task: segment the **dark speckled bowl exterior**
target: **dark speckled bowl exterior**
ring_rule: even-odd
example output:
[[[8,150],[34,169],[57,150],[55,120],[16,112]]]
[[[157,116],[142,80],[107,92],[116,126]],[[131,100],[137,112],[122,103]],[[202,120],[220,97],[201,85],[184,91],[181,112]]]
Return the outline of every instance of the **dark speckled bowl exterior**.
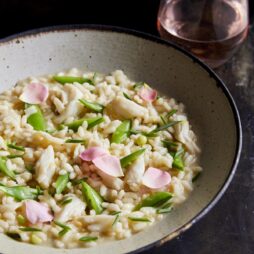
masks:
[[[103,243],[93,248],[64,250],[31,245],[14,241],[2,234],[0,236],[0,252],[7,254],[17,253],[22,254],[32,253],[55,254],[60,253],[71,254],[92,253],[96,254],[138,252],[153,245],[159,245],[173,238],[189,228],[210,210],[222,196],[232,179],[240,156],[242,135],[240,121],[237,109],[231,96],[224,84],[209,68],[188,53],[174,45],[154,37],[133,31],[129,31],[124,29],[101,26],[91,26],[78,25],[72,26],[54,27],[36,30],[10,37],[0,41],[0,92],[13,86],[19,80],[32,75],[41,75],[59,71],[70,68],[75,67],[106,73],[116,69],[122,69],[133,80],[144,81],[150,84],[161,92],[184,103],[194,130],[197,133],[202,150],[200,161],[204,170],[188,200],[168,215],[160,222],[144,231],[139,233],[128,239]]]

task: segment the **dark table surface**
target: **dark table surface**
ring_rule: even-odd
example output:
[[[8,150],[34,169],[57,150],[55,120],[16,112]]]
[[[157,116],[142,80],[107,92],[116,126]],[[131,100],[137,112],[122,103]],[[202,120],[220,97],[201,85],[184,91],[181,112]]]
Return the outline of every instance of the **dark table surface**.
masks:
[[[237,54],[226,64],[216,70],[217,74],[223,79],[235,99],[240,112],[243,129],[243,147],[242,154],[238,169],[234,178],[230,186],[222,198],[212,211],[185,233],[162,246],[145,251],[144,254],[162,254],[166,253],[175,254],[253,254],[254,252],[254,26],[252,26],[247,40]],[[53,25],[81,23],[86,24],[106,24],[125,27],[134,29],[157,35],[156,26],[156,18],[159,0],[113,1],[76,1],[78,0],[66,1],[50,0],[38,1],[28,0],[24,1],[18,0],[0,0],[0,38],[19,32],[26,30]],[[253,10],[254,1],[250,1],[251,6],[251,10]]]

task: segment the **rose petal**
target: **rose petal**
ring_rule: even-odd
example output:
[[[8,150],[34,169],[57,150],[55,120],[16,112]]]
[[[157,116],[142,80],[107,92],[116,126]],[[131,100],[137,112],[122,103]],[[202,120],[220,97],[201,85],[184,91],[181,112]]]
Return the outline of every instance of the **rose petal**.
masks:
[[[169,173],[156,168],[150,167],[149,167],[146,171],[143,176],[143,184],[148,187],[154,189],[162,188],[163,187],[167,185],[171,182],[171,177]]]
[[[139,91],[139,96],[144,100],[148,102],[150,102],[154,101],[157,97],[157,91],[146,86],[143,86]]]
[[[98,169],[111,176],[118,177],[124,176],[123,175],[123,174],[119,158],[107,154],[102,156],[101,156],[94,159],[93,162],[94,164]]]
[[[83,152],[81,153],[79,157],[83,160],[86,161],[91,161],[97,158],[98,157],[108,154],[106,150],[100,147],[92,147],[88,149],[87,149]]]
[[[20,100],[26,103],[33,104],[39,104],[45,102],[48,97],[49,94],[48,89],[45,85],[38,83],[32,83],[30,84],[29,84],[25,87],[23,92],[20,97]]]
[[[35,224],[41,222],[48,222],[53,220],[53,215],[50,213],[49,208],[49,207],[44,204],[42,204],[33,200],[30,200],[25,202],[25,211],[26,217],[30,223]]]

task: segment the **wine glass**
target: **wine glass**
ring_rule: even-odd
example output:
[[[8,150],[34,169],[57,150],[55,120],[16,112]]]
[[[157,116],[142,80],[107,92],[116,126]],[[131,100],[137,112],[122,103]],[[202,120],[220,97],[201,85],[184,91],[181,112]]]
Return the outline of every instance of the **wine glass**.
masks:
[[[157,22],[158,30],[162,38],[173,41],[182,46],[213,68],[215,68],[223,64],[232,56],[242,43],[246,37],[248,32],[248,0],[161,0]]]

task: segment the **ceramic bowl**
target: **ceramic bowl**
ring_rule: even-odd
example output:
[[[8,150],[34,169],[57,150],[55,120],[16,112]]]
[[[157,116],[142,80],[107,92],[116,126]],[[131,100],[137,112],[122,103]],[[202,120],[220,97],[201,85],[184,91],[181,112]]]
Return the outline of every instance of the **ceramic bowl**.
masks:
[[[150,84],[164,94],[171,96],[184,103],[194,130],[198,136],[202,151],[200,162],[204,170],[188,200],[168,215],[160,222],[144,231],[137,234],[128,239],[104,243],[93,248],[64,250],[47,247],[41,247],[15,241],[0,233],[0,252],[4,254],[11,254],[16,253],[23,254],[32,253],[55,254],[59,253],[74,254],[97,253],[95,254],[136,252],[153,245],[160,245],[178,235],[189,228],[209,211],[219,200],[231,181],[238,163],[241,146],[241,127],[238,113],[234,102],[229,92],[221,80],[209,68],[185,51],[170,43],[144,34],[117,28],[89,26],[64,26],[37,30],[13,36],[0,41],[0,92],[13,86],[19,80],[32,75],[42,75],[74,67],[84,68],[94,71],[107,73],[117,69],[122,69],[133,80],[141,80]]]

